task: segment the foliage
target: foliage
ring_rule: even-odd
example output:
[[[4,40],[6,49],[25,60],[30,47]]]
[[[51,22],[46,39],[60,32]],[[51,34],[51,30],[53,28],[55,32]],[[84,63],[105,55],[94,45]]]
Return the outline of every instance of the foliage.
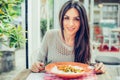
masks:
[[[16,17],[22,15],[20,14],[21,12],[21,3],[24,1],[22,0],[4,0],[0,1],[0,20],[4,23],[8,23],[12,21],[13,21],[14,17],[15,19]]]
[[[42,36],[42,38],[47,30],[47,19],[41,19],[40,24],[40,25]],[[50,29],[53,28],[53,19],[51,19],[50,22]]]
[[[2,54],[0,51],[0,56],[1,58]]]
[[[54,0],[49,0],[49,6],[52,10],[53,8],[53,6]]]
[[[0,37],[1,41],[0,42],[7,46],[11,47],[9,48],[16,47],[14,48],[19,48],[23,46],[25,42],[25,39],[22,28],[21,26],[16,27],[12,25],[9,24],[8,26],[8,24],[4,26],[2,24],[0,27]]]
[[[44,16],[41,16],[40,27],[41,28],[41,35],[42,35],[42,38],[47,30],[47,19],[50,21],[48,23],[49,23],[49,28],[51,29],[51,28],[53,28],[53,4],[54,4],[54,0],[49,0],[44,2],[46,2],[44,6],[44,8],[45,6],[48,6],[48,9],[45,10],[48,10],[48,11],[46,11],[44,10],[45,12],[45,13],[41,11],[41,14],[43,14]],[[47,12],[49,12],[48,14]],[[41,5],[42,6],[42,5]],[[45,9],[45,8],[44,9]]]
[[[13,24],[14,20],[15,19],[20,16],[21,16],[21,3],[25,0],[0,0],[0,43],[6,44],[5,45],[10,47],[10,48],[14,47],[15,48],[19,48],[23,46],[25,42],[25,37],[23,33],[23,31],[21,25],[17,25],[17,28],[15,24]]]

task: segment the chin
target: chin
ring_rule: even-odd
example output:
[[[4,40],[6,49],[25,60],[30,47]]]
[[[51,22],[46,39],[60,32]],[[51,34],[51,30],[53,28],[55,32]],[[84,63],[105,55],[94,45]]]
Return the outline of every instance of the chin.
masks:
[[[69,35],[75,35],[77,33],[70,31],[72,32],[68,32]]]

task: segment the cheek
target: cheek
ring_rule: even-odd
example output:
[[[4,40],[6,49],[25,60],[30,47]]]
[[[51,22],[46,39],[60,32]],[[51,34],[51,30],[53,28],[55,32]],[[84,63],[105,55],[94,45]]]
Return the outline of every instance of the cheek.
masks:
[[[80,27],[80,23],[78,23],[79,28]]]
[[[79,30],[80,26],[80,24],[76,25],[76,30]]]
[[[63,27],[64,29],[67,25],[64,21],[63,23]]]

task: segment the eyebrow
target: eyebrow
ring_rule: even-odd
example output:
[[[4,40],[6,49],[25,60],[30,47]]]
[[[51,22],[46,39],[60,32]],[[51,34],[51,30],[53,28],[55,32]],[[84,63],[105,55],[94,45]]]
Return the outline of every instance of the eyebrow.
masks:
[[[76,16],[73,18],[80,18],[80,16]],[[68,15],[64,15],[64,17],[70,17]]]

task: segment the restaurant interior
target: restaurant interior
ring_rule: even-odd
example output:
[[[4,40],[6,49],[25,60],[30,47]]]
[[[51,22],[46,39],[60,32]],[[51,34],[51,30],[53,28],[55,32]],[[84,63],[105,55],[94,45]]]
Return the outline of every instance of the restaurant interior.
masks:
[[[21,26],[24,31],[23,33],[26,40],[23,47],[19,49],[14,51],[14,55],[9,55],[5,56],[6,58],[7,59],[2,59],[3,55],[1,58],[2,53],[0,52],[0,80],[13,80],[19,73],[25,69],[29,69],[32,64],[34,61],[35,54],[38,49],[39,48],[44,35],[45,34],[47,30],[54,29],[58,29],[59,27],[58,14],[61,7],[67,0],[16,0],[19,1],[23,1],[20,3],[14,3],[15,0],[12,0],[10,3],[9,0],[4,0],[0,1],[0,28],[2,23],[1,22],[3,17],[5,17],[1,11],[3,10],[4,13],[2,2],[6,1],[5,2],[10,5],[10,9],[6,8],[11,12],[11,11],[15,12],[10,14],[9,16],[13,17],[12,21],[9,23],[15,25],[16,27]],[[108,77],[110,75],[114,76],[110,79],[110,77],[107,79],[112,80],[120,80],[120,0],[75,0],[77,1],[81,1],[81,2],[84,6],[86,9],[90,27],[90,42],[92,58],[91,60],[93,63],[98,62],[103,62],[109,69],[109,67],[116,73],[110,73],[109,75],[105,75]],[[0,45],[0,51],[9,51],[13,51],[13,48],[7,49],[9,48],[4,45],[1,46],[1,42]],[[12,5],[14,10],[15,9],[19,9],[18,11],[19,13],[16,12],[12,10]],[[16,7],[15,6],[17,5],[20,4],[20,6]],[[0,40],[1,38],[1,31],[0,33]],[[101,78],[101,80],[106,80],[102,78]],[[16,15],[13,14],[18,14]],[[4,62],[4,67],[3,65]]]

